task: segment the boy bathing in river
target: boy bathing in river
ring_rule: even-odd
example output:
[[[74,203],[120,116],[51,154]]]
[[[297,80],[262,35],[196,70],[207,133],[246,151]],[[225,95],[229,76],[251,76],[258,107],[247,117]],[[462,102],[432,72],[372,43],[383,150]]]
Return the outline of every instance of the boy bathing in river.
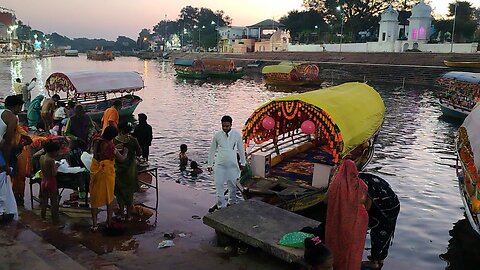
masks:
[[[188,159],[189,161],[187,154],[186,156],[187,149],[187,145],[185,144],[181,144],[180,147],[179,159],[180,161],[180,170],[183,171],[185,170],[188,164]]]

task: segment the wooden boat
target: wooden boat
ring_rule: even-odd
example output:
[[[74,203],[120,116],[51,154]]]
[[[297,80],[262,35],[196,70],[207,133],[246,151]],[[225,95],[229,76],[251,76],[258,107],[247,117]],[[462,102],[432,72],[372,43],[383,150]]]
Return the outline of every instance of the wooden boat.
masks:
[[[122,108],[119,113],[121,117],[131,115],[142,100],[140,97],[133,95],[133,92],[141,90],[144,86],[143,78],[136,72],[96,72],[88,71],[86,72],[58,73],[53,73],[47,78],[45,86],[50,96],[54,94],[66,95],[66,100],[73,100],[78,104],[84,105],[86,113],[91,116],[92,120],[100,120],[105,110],[112,105],[115,100],[122,100]],[[111,95],[116,93],[126,94],[120,97],[114,97]]]
[[[210,78],[229,79],[238,79],[243,77],[244,73],[242,68],[236,66],[234,60],[216,59],[201,59],[204,66],[204,72],[208,75],[206,76]]]
[[[290,86],[319,86],[323,81],[320,77],[320,68],[317,64],[307,63],[282,62],[277,65],[270,65],[263,67],[262,72],[263,77],[267,85]]]
[[[65,56],[70,57],[78,57],[79,53],[78,50],[65,50],[64,53]]]
[[[174,68],[178,77],[187,78],[201,79],[205,79],[207,76],[204,72],[204,68],[203,63],[199,60],[175,59],[174,64]]]
[[[87,59],[98,61],[109,61],[114,60],[113,52],[112,51],[98,50],[91,50],[87,52]]]
[[[437,83],[445,90],[439,95],[438,99],[443,115],[463,120],[476,104],[480,96],[480,73],[462,72],[453,71],[444,74],[437,79]]]
[[[197,59],[193,60],[181,59],[176,59],[174,62],[174,68],[178,77],[186,78],[203,79],[209,78],[230,79],[236,79],[240,78],[244,75],[242,69],[235,66],[234,60],[214,59]]]
[[[476,61],[452,61],[444,60],[444,65],[448,67],[455,67],[472,68],[480,68],[480,62]]]
[[[363,83],[346,83],[341,85],[272,100],[255,110],[245,124],[243,131],[244,142],[247,147],[247,157],[252,171],[242,175],[237,184],[246,199],[257,197],[261,200],[291,211],[300,211],[311,207],[324,200],[330,178],[339,164],[346,158],[353,159],[361,170],[371,161],[374,150],[374,142],[383,122],[385,107],[380,95],[371,87]],[[302,131],[309,120],[314,125],[309,135]]]
[[[439,103],[441,110],[443,115],[450,118],[454,118],[456,119],[463,120],[467,117],[471,110],[471,108],[465,107],[455,104],[448,100],[444,99],[439,99],[438,103]]]
[[[478,235],[480,235],[480,180],[478,168],[480,168],[480,146],[478,142],[480,141],[480,133],[478,132],[480,129],[480,108],[478,105],[467,117],[458,131],[456,139],[457,163],[456,169],[460,194],[465,210],[467,218],[471,226]]]

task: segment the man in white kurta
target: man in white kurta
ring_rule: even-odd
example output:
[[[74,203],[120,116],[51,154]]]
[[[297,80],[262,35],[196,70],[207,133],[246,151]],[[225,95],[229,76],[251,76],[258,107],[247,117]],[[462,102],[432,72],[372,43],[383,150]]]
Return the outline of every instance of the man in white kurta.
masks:
[[[232,119],[229,115],[222,118],[222,131],[218,131],[213,137],[209,153],[208,162],[208,170],[211,171],[213,167],[217,198],[217,207],[220,208],[226,207],[224,191],[224,185],[226,181],[229,193],[229,204],[233,204],[236,203],[236,181],[240,176],[241,168],[243,171],[246,161],[241,133],[236,130],[231,130],[232,123]],[[237,158],[237,152],[240,157],[240,169]]]

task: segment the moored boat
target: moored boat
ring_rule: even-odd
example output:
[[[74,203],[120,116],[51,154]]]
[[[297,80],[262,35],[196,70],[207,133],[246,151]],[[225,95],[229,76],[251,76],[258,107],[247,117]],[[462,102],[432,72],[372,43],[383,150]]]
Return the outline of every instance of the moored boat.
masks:
[[[70,57],[78,57],[79,55],[79,54],[78,50],[65,50],[64,53],[65,56]]]
[[[480,180],[478,167],[480,169],[480,133],[478,132],[480,129],[480,108],[478,105],[467,117],[458,131],[456,140],[457,162],[457,173],[459,189],[461,198],[464,205],[466,215],[472,228],[480,237]]]
[[[176,59],[174,62],[174,68],[178,77],[186,78],[203,79],[207,77],[205,73],[204,72],[204,67],[203,63],[199,60],[181,59]]]
[[[87,52],[87,59],[98,61],[109,61],[114,60],[113,52],[112,51],[100,50],[91,50]]]
[[[66,95],[66,99],[75,101],[79,104],[83,105],[87,114],[91,116],[92,120],[100,120],[105,110],[112,105],[115,100],[122,100],[122,108],[119,112],[120,116],[124,116],[131,115],[142,100],[141,98],[133,94],[133,92],[141,90],[144,86],[143,80],[138,72],[98,72],[88,71],[86,72],[58,73],[54,73],[49,76],[46,81],[45,87],[50,95],[57,94]],[[119,97],[110,96],[115,93],[126,94]]]
[[[176,72],[178,77],[200,79],[211,78],[228,79],[232,79],[232,80],[241,78],[244,74],[242,69],[235,66],[234,60],[214,59],[197,59],[193,60],[181,59],[176,59],[174,62],[174,68]]]
[[[448,67],[455,67],[472,68],[480,68],[480,62],[478,61],[452,61],[444,60],[444,65]]]
[[[299,211],[307,209],[323,201],[332,175],[340,163],[346,158],[353,159],[361,170],[371,161],[374,150],[374,142],[383,122],[385,109],[382,97],[371,87],[362,83],[347,83],[341,85],[272,100],[255,110],[246,123],[243,129],[243,137],[252,174],[243,174],[237,184],[246,199],[258,197],[263,201],[273,204],[290,211]]]
[[[444,90],[439,96],[439,104],[444,115],[447,116],[463,120],[470,112],[477,102],[480,97],[480,73],[462,72],[458,72],[454,71],[443,74],[437,81],[438,83]]]
[[[262,72],[263,77],[267,85],[290,86],[319,86],[323,81],[320,77],[320,68],[317,64],[309,63],[280,62],[280,64],[274,65],[270,65],[263,67]]]

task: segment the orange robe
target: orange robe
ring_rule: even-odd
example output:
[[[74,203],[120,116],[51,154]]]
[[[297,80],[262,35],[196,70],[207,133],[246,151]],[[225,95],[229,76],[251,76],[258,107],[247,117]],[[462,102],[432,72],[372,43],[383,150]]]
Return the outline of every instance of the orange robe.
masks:
[[[117,126],[119,122],[119,112],[114,108],[111,107],[106,110],[105,110],[104,114],[102,118],[102,133],[109,124],[110,121],[113,121],[115,127],[117,127]]]
[[[17,158],[17,171],[16,175],[11,177],[12,181],[12,187],[14,194],[16,198],[24,198],[25,184],[26,177],[30,177],[32,168],[31,146],[24,146],[22,152]],[[20,125],[17,126],[17,131],[15,134],[15,145],[18,145],[21,141],[21,135],[29,135]]]

